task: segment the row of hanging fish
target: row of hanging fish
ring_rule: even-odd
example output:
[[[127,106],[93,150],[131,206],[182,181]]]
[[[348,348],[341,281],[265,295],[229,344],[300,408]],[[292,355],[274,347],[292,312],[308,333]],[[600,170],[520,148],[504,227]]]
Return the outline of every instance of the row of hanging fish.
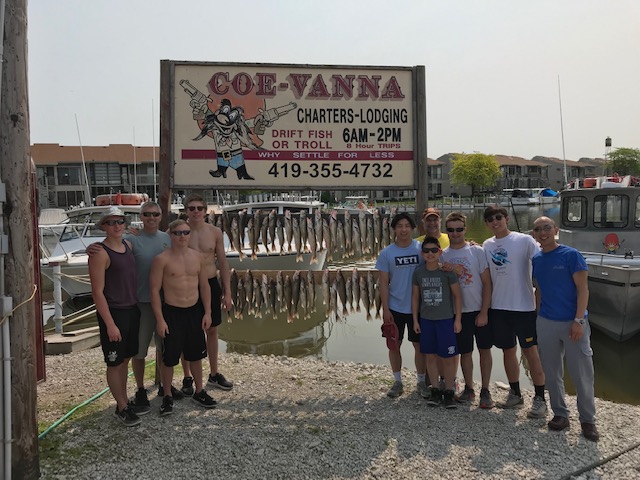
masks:
[[[381,213],[377,208],[371,214],[361,210],[358,214],[352,214],[347,211],[343,214],[333,210],[328,214],[317,209],[312,215],[304,211],[293,213],[287,210],[283,215],[278,215],[274,209],[269,211],[255,210],[251,215],[244,210],[237,213],[223,213],[215,216],[213,222],[228,236],[230,248],[238,252],[240,260],[247,258],[249,249],[251,259],[256,259],[259,253],[274,255],[296,254],[296,262],[303,262],[302,253],[311,253],[311,264],[318,263],[317,252],[327,250],[328,261],[341,258],[373,258],[385,247],[393,241],[393,232],[390,227],[390,215]]]
[[[231,269],[231,292],[234,303],[233,312],[229,314],[228,321],[242,318],[245,314],[260,318],[270,315],[275,319],[279,313],[286,312],[289,324],[299,318],[308,319],[317,308],[318,302],[322,304],[326,318],[334,314],[337,320],[344,318],[351,312],[365,312],[367,320],[372,320],[374,316],[380,319],[381,311],[381,299],[377,271],[360,271],[354,268],[350,271],[337,270],[333,271],[325,270],[314,275],[312,271],[285,272],[281,271],[258,274],[248,270],[240,272]]]

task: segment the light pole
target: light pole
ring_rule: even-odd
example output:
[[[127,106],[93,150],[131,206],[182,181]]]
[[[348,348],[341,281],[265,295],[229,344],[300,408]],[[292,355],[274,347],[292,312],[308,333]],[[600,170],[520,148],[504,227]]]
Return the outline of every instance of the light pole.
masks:
[[[608,172],[608,168],[609,156],[611,152],[612,142],[611,138],[610,137],[606,137],[605,142],[605,163],[603,167],[603,175],[606,175]]]

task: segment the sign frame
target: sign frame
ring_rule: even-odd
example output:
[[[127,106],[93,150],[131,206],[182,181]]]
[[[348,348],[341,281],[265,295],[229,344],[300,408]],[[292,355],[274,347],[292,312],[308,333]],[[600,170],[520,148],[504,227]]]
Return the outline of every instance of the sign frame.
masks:
[[[287,190],[323,189],[338,190],[375,190],[381,188],[399,190],[413,189],[418,190],[421,179],[426,171],[426,121],[425,76],[423,66],[406,67],[392,66],[360,66],[256,63],[210,62],[201,62],[161,60],[160,145],[160,189],[165,188],[170,191],[171,187],[185,189],[232,189]],[[185,153],[186,149],[179,150],[181,142],[184,146],[186,136],[190,142],[205,122],[193,119],[193,129],[189,131],[187,135],[183,132],[185,119],[185,109],[190,115],[193,104],[189,100],[187,88],[179,82],[189,79],[176,78],[190,69],[197,72],[205,72],[205,79],[209,72],[223,78],[219,90],[229,90],[238,85],[229,83],[232,79],[227,73],[239,70],[245,71],[253,71],[251,78],[255,85],[255,72],[275,72],[274,77],[283,70],[302,72],[310,77],[306,86],[306,90],[299,90],[302,84],[298,84],[298,101],[304,105],[305,99],[302,94],[309,96],[310,88],[314,86],[314,72],[320,72],[327,87],[325,94],[344,93],[344,88],[340,91],[331,86],[330,80],[335,79],[330,74],[335,71],[346,72],[343,76],[351,80],[353,88],[351,91],[352,97],[345,100],[354,103],[353,95],[362,93],[358,88],[365,88],[364,94],[371,93],[365,89],[372,86],[371,81],[363,86],[356,83],[360,80],[359,73],[366,80],[376,76],[381,77],[388,73],[388,77],[380,80],[380,89],[374,92],[379,95],[384,92],[385,82],[391,96],[383,100],[374,97],[374,101],[378,102],[380,108],[370,110],[367,114],[375,114],[381,118],[381,111],[391,111],[396,114],[395,120],[398,121],[397,111],[406,112],[406,124],[410,125],[410,131],[400,132],[400,128],[391,127],[384,129],[381,125],[369,130],[367,134],[373,137],[374,133],[397,133],[398,138],[403,135],[402,141],[410,146],[411,161],[397,162],[404,166],[410,164],[412,170],[409,175],[404,171],[406,179],[399,183],[386,182],[383,175],[366,179],[358,179],[352,176],[345,182],[343,178],[342,183],[335,181],[331,175],[325,176],[326,171],[322,171],[317,175],[318,168],[314,167],[316,174],[315,178],[310,176],[313,172],[309,169],[309,174],[304,178],[295,180],[291,177],[285,185],[281,182],[266,182],[263,174],[262,180],[241,182],[236,181],[233,169],[228,171],[230,177],[207,178],[208,183],[201,183],[196,179],[207,177],[200,172],[192,178],[181,174],[181,169],[187,169],[184,158],[176,158],[181,151]],[[207,95],[207,107],[202,108],[204,102],[200,102],[201,110],[205,110],[209,116],[219,111],[211,112],[217,106],[212,100],[210,83],[206,85],[206,91],[199,82],[196,86],[189,83],[188,87],[193,87],[192,92]],[[219,150],[215,147],[211,131],[203,128],[200,137],[206,143],[200,152],[210,151],[213,157],[206,160],[211,166],[210,174],[215,166],[215,152]],[[284,87],[279,90],[284,90],[283,99],[277,98],[278,94],[271,96],[267,105],[272,111],[277,109],[270,106],[286,105],[285,100],[291,98],[293,87],[290,83],[289,91]],[[317,105],[329,103],[331,108],[321,110],[337,110],[336,106],[344,99],[342,98],[313,98]],[[404,95],[411,98],[399,99],[393,97],[401,88],[407,88],[406,81],[410,82],[410,95]],[[321,159],[343,154],[328,146],[327,150],[332,153],[322,152],[317,154]],[[266,126],[275,129],[275,124],[280,121],[277,112],[268,119],[273,121]],[[362,131],[367,132],[366,128],[354,128],[349,131],[356,135]],[[395,105],[403,105],[402,111],[398,108],[394,109],[382,108]],[[298,167],[299,176],[303,177],[302,172],[307,172],[306,167]],[[242,145],[243,154],[247,152],[251,155],[257,155]],[[357,99],[363,106],[371,97]],[[258,122],[248,118],[247,124],[253,126]],[[274,88],[287,85],[286,81],[276,84]],[[290,128],[279,130],[284,133],[294,131]],[[245,118],[250,116],[249,112],[241,111]],[[376,154],[383,155],[394,155],[392,150],[390,154],[383,152]],[[345,166],[342,171],[346,175],[349,167]],[[315,162],[315,158],[310,158],[308,165]],[[288,154],[304,155],[296,151]],[[325,160],[336,163],[336,158]],[[348,126],[343,128],[343,132],[347,132]],[[396,80],[396,85],[388,86]],[[181,111],[179,115],[176,114],[179,107]],[[257,151],[258,155],[267,153]],[[196,108],[192,108],[195,117]],[[369,159],[371,165],[376,162]],[[286,119],[286,112],[281,117]],[[264,77],[260,77],[262,81],[264,86]],[[417,159],[425,159],[422,163]],[[373,149],[374,153],[381,150]],[[219,88],[214,84],[214,90]],[[291,103],[297,103],[295,98]],[[270,131],[275,135],[276,130]],[[391,165],[390,161],[384,165]],[[407,136],[411,139],[406,142]],[[234,180],[228,183],[229,178]],[[401,75],[401,80],[396,79]],[[357,166],[354,170],[358,173]],[[223,72],[227,72],[226,78]]]

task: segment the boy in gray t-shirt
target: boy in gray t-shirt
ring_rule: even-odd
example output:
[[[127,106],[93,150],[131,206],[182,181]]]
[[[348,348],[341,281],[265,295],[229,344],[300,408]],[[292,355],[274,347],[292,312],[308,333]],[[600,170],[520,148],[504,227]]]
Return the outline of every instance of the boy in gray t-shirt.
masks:
[[[430,378],[437,378],[438,374],[437,356],[442,358],[445,382],[444,393],[436,386],[432,386],[431,397],[428,401],[429,405],[436,406],[442,402],[446,408],[455,408],[454,391],[454,382],[457,366],[456,357],[458,353],[456,335],[461,329],[462,299],[457,276],[453,271],[447,272],[440,269],[439,258],[442,252],[438,240],[433,237],[426,237],[422,245],[422,253],[426,266],[417,268],[413,274],[412,285],[412,310],[414,331],[420,334],[420,352],[426,354],[427,370]]]

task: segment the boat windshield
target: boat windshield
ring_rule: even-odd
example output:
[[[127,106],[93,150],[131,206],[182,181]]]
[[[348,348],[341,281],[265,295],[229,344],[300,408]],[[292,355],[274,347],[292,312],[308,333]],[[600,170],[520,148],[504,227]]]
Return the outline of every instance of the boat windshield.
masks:
[[[597,195],[594,200],[594,226],[601,228],[621,228],[626,227],[628,223],[629,207],[629,199],[628,195],[620,194],[611,194],[607,195]]]

